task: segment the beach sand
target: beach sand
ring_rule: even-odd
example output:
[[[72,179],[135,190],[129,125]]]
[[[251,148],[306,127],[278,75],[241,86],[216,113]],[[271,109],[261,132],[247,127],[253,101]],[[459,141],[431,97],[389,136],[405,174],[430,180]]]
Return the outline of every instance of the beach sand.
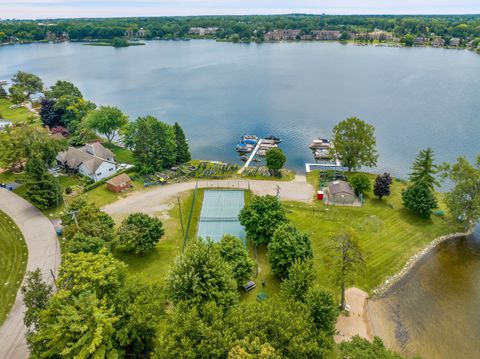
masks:
[[[336,327],[337,333],[334,337],[335,342],[338,343],[351,340],[353,336],[358,335],[369,340],[373,340],[373,333],[370,318],[368,312],[367,299],[369,294],[357,288],[348,288],[345,293],[346,298],[346,302],[350,307],[350,311],[347,315],[343,313],[338,317]]]

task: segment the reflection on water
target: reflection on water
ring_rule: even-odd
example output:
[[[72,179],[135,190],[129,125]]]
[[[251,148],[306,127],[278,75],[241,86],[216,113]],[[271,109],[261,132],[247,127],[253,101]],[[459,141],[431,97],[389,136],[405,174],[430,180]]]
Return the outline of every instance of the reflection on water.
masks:
[[[370,303],[375,330],[383,337],[388,345],[408,356],[419,355],[424,358],[480,358],[480,231],[477,227],[477,233],[473,237],[450,240],[442,243],[426,257],[382,299]]]

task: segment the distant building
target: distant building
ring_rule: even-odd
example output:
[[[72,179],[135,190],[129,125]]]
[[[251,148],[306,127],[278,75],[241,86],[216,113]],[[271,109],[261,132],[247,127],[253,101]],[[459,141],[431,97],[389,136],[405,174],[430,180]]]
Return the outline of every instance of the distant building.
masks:
[[[419,37],[415,38],[413,43],[415,47],[416,46],[424,46],[424,45],[426,41],[427,40],[423,37]]]
[[[130,177],[127,174],[123,173],[119,175],[110,179],[106,182],[107,189],[108,189],[113,192],[117,193],[125,190],[131,187],[132,187],[131,181]]]
[[[301,34],[301,30],[291,29],[278,29],[266,33],[265,35],[264,33],[264,40],[267,41],[279,41],[283,40],[287,41],[291,40],[295,40],[299,39]]]
[[[341,36],[341,32],[340,31],[328,30],[312,30],[312,34],[316,41],[317,40],[339,40]]]
[[[440,47],[444,47],[445,45],[445,40],[443,38],[439,37],[432,39],[432,46],[437,48]]]
[[[301,35],[300,39],[306,41],[314,40],[313,39],[313,35],[307,34],[303,34],[305,35]]]
[[[393,35],[390,33],[384,31],[380,31],[378,30],[373,32],[367,33],[367,39],[371,41],[390,41],[393,39]]]
[[[70,147],[65,151],[59,153],[56,158],[59,165],[67,169],[81,174],[90,178],[95,182],[111,176],[116,173],[117,169],[114,160],[114,154],[103,146],[100,142],[93,142],[79,148]]]
[[[124,36],[129,37],[133,37],[134,35],[134,31],[131,29],[129,29],[124,32]]]
[[[145,37],[146,33],[144,29],[142,28],[141,28],[136,32],[136,36],[139,37]]]
[[[189,29],[189,34],[194,35],[202,36],[209,35],[213,35],[217,32],[218,28],[219,27],[205,27],[207,28],[201,27],[193,27]]]
[[[458,38],[452,38],[449,42],[449,46],[452,47],[459,47],[461,40]]]

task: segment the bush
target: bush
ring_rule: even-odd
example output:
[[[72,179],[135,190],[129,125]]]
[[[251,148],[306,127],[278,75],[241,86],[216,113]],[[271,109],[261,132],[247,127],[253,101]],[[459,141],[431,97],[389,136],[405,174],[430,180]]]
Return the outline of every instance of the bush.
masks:
[[[370,180],[368,175],[363,173],[358,173],[353,175],[352,175],[349,180],[350,183],[355,191],[358,195],[362,194],[363,195],[371,189],[371,185]]]

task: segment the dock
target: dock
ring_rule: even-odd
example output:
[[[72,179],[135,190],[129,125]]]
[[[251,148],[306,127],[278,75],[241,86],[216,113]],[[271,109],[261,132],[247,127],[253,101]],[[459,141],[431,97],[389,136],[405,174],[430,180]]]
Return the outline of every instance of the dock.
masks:
[[[245,170],[251,163],[253,159],[257,153],[261,145],[262,141],[262,139],[259,139],[253,151],[251,152],[249,157],[244,166],[239,169],[238,174],[242,174]]]
[[[306,174],[316,169],[323,170],[343,170],[343,167],[341,163],[338,158],[335,158],[335,160],[329,163],[305,163]]]

